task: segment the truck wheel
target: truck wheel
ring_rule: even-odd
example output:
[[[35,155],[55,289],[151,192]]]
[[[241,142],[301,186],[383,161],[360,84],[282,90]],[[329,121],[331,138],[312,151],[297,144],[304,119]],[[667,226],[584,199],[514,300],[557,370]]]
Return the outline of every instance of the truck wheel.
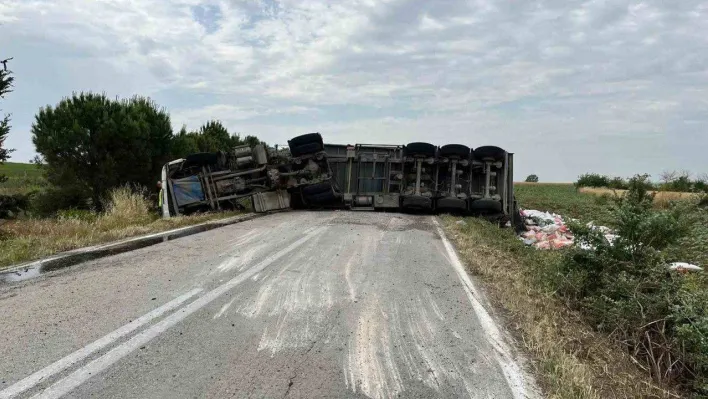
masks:
[[[294,157],[299,157],[314,154],[323,151],[323,146],[317,143],[309,143],[305,144],[295,147],[291,147],[291,155]]]
[[[290,193],[290,208],[294,210],[300,210],[305,208],[304,202],[302,196],[302,194],[298,191],[294,191]]]
[[[476,199],[478,200],[471,201],[469,205],[469,210],[474,213],[481,213],[492,214],[502,212],[502,203],[503,202],[489,199]]]
[[[447,157],[454,156],[458,157],[462,159],[467,159],[470,157],[471,149],[465,145],[455,144],[448,144],[440,147],[439,155],[442,157]]]
[[[331,183],[327,182],[318,183],[302,187],[302,191],[303,195],[308,196],[320,194],[326,192],[333,192],[333,188]]]
[[[406,156],[413,156],[436,157],[437,147],[429,143],[419,142],[414,142],[406,145],[404,152]]]
[[[312,154],[323,151],[324,147],[322,136],[318,133],[311,133],[299,136],[287,141],[290,148],[291,156],[296,157]]]
[[[334,202],[339,198],[331,191],[328,191],[317,194],[310,195],[304,196],[308,204],[319,205],[324,205],[329,204]]]
[[[473,151],[473,157],[477,160],[492,159],[495,161],[503,161],[506,154],[506,152],[504,149],[494,146],[484,146],[478,148]]]

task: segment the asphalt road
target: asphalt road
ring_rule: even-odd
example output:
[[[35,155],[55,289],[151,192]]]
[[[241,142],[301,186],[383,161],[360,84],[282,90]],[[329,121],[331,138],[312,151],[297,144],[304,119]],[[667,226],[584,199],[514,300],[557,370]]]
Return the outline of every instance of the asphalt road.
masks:
[[[516,398],[536,396],[512,346],[488,312],[489,307],[468,277],[433,217],[359,212],[292,212],[272,215],[56,271],[28,281],[0,285],[0,397],[32,397],[179,398],[183,397],[326,398],[455,397]]]

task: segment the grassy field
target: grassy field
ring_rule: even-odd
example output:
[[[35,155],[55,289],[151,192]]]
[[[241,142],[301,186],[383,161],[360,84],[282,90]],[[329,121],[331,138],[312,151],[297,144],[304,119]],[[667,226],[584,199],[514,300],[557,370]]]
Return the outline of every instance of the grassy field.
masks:
[[[563,216],[574,218],[586,222],[593,221],[598,224],[605,225],[612,225],[612,220],[609,201],[604,197],[577,191],[573,184],[555,183],[515,183],[515,191],[517,200],[521,209],[532,209],[557,213]]]
[[[8,180],[0,184],[0,195],[22,194],[41,189],[46,184],[41,170],[35,164],[7,162],[0,166],[0,175],[8,176]]]
[[[583,187],[578,190],[572,183],[515,183],[515,193],[521,209],[533,209],[552,212],[586,222],[593,221],[598,224],[611,226],[613,221],[610,213],[611,197],[617,195],[622,196],[628,190],[615,190],[607,188],[595,188]],[[672,201],[698,198],[699,194],[667,191],[656,191],[654,199],[654,206],[661,208],[667,207]]]

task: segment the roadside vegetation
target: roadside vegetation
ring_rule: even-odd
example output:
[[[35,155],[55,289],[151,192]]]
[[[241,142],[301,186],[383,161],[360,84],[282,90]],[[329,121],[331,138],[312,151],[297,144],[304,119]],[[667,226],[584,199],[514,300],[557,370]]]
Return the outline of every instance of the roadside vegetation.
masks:
[[[66,210],[58,212],[54,218],[36,218],[30,217],[7,221],[0,227],[2,235],[0,239],[0,269],[19,263],[51,255],[60,252],[144,234],[159,232],[236,215],[240,212],[206,213],[162,219],[142,191],[129,187],[119,187],[111,191],[104,211],[98,212],[87,210]]]
[[[6,176],[6,181],[0,184],[0,195],[26,194],[41,190],[46,183],[42,172],[36,165],[28,163],[21,163],[7,162],[0,166],[0,175]]]
[[[219,121],[209,121],[193,132],[183,127],[177,134],[173,132],[169,114],[148,98],[137,96],[126,99],[113,99],[104,94],[88,93],[75,93],[52,106],[39,109],[30,132],[38,156],[28,164],[7,162],[13,150],[5,147],[5,140],[11,128],[9,116],[0,117],[0,268],[67,250],[142,234],[155,232],[230,216],[229,213],[203,214],[164,220],[159,219],[157,182],[160,178],[161,168],[166,162],[198,152],[230,151],[236,145],[259,143],[258,137],[230,133]],[[0,99],[12,92],[13,78],[11,71],[0,68]]]
[[[646,184],[649,190],[653,191],[662,192],[708,193],[708,174],[704,173],[694,177],[689,171],[665,171],[659,176],[660,180],[656,182],[649,181],[647,176]],[[580,176],[574,184],[577,188],[587,187],[623,190],[629,189],[631,179],[610,176],[593,173],[588,173]]]
[[[517,200],[521,208],[553,212],[572,218],[588,219],[604,225],[612,221],[610,197],[595,196],[587,193],[578,192],[573,184],[555,183],[537,183],[521,184],[517,183],[514,188]]]
[[[447,229],[471,271],[484,281],[492,300],[506,310],[504,315],[531,355],[545,390],[550,397],[567,398],[640,397],[708,397],[708,272],[682,274],[668,269],[669,262],[680,261],[708,267],[708,201],[703,197],[693,197],[658,205],[650,189],[656,189],[645,176],[636,176],[628,181],[625,195],[601,197],[576,191],[574,185],[550,185],[522,184],[517,187],[517,197],[521,207],[550,211],[579,219],[570,225],[576,240],[590,245],[593,249],[570,248],[557,251],[541,251],[525,246],[510,229],[502,229],[478,219],[466,218],[464,224],[451,217],[445,218]],[[601,234],[584,226],[590,221],[612,227],[620,237],[611,246]]]

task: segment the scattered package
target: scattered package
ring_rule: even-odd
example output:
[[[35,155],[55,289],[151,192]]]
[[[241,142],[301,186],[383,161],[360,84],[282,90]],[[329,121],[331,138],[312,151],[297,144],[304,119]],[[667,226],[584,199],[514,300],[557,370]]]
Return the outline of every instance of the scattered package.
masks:
[[[573,235],[565,223],[563,217],[557,214],[535,210],[520,210],[521,214],[524,218],[526,231],[522,232],[519,238],[527,245],[531,245],[538,249],[559,249],[570,246],[576,243]],[[593,230],[599,231],[611,245],[612,245],[619,236],[613,233],[611,229],[605,226],[598,226],[591,222],[586,226]],[[668,265],[669,269],[684,273],[704,270],[699,266],[683,262],[675,262]],[[584,242],[578,242],[579,248],[591,250],[595,248],[591,245]]]
[[[572,245],[574,242],[572,233],[565,224],[562,217],[560,215],[534,210],[520,210],[521,214],[525,219],[525,223],[526,231],[521,234],[521,239],[528,245],[532,245],[538,249],[558,249]]]

